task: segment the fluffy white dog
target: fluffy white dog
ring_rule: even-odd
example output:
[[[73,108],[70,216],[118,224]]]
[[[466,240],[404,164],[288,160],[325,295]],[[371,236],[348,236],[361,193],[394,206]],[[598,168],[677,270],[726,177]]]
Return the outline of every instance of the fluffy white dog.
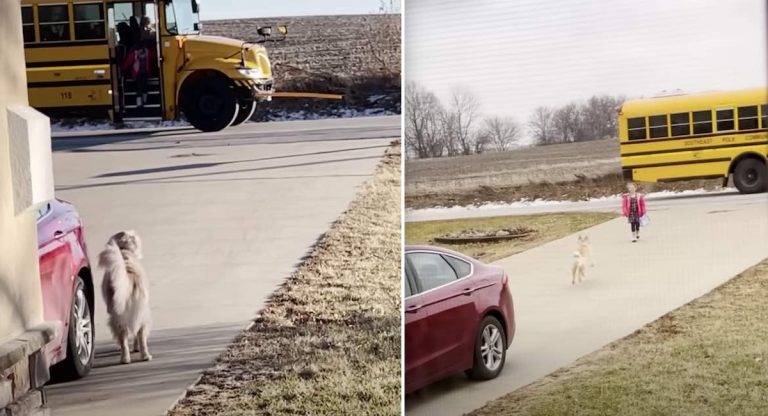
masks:
[[[149,335],[150,325],[149,286],[145,272],[140,262],[141,256],[141,240],[134,231],[121,231],[110,238],[105,248],[99,255],[99,265],[104,271],[102,286],[102,292],[109,316],[109,327],[121,350],[121,363],[131,363],[131,351],[129,347],[129,339],[133,339],[133,351],[140,351],[142,360],[147,361],[152,359],[147,346],[147,339]]]
[[[594,262],[592,258],[592,248],[587,235],[579,235],[577,242],[577,249],[573,254],[574,260],[572,268],[572,284],[576,284],[577,279],[580,283],[586,276],[586,270],[588,262],[591,267],[594,267]]]

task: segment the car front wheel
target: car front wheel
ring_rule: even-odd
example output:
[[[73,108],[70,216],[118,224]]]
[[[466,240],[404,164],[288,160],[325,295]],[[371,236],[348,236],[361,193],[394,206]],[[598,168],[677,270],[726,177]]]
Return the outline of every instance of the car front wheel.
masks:
[[[55,365],[52,369],[52,378],[59,380],[72,380],[84,377],[91,371],[94,355],[94,327],[92,309],[87,296],[84,281],[78,275],[76,283],[76,287],[72,301],[67,342],[67,351],[65,360]]]
[[[499,320],[492,316],[486,316],[480,323],[476,338],[474,354],[474,364],[472,369],[467,372],[468,376],[474,379],[481,380],[487,380],[495,378],[499,375],[504,366],[506,355],[506,336],[503,328]]]

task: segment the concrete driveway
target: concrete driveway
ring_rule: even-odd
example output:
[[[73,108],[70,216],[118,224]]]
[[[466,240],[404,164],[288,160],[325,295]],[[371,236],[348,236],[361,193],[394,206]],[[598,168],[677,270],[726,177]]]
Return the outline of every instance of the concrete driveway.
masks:
[[[596,263],[584,284],[573,287],[569,273],[577,236],[570,236],[496,262],[510,274],[515,303],[517,328],[516,337],[508,353],[505,369],[498,379],[485,382],[471,382],[459,375],[406,397],[407,415],[460,415],[532,382],[619,338],[623,337],[664,314],[708,292],[768,256],[768,195],[712,197],[689,199],[687,203],[663,204],[647,203],[652,224],[641,231],[641,241],[630,243],[629,226],[622,217],[585,230],[592,242]]]
[[[97,295],[96,320],[97,349],[94,371],[83,380],[48,387],[49,404],[54,415],[162,415],[260,309],[269,294],[282,282],[352,200],[359,186],[371,175],[389,143],[400,135],[399,116],[337,120],[248,124],[209,135],[191,130],[110,134],[88,133],[54,139],[54,159],[57,196],[76,204],[84,221],[92,264],[109,236],[120,229],[134,229],[144,238],[144,264],[151,279],[151,301],[154,326],[149,345],[154,361],[120,365],[117,349],[107,329],[104,301]]]

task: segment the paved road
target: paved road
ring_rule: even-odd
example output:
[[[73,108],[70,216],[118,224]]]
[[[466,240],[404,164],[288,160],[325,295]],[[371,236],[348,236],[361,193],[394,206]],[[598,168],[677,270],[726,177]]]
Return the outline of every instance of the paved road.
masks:
[[[597,265],[582,285],[573,287],[570,282],[571,255],[576,245],[576,236],[570,236],[499,261],[510,275],[515,299],[517,327],[516,338],[508,352],[506,366],[499,378],[486,382],[470,382],[460,375],[406,397],[407,415],[459,415],[482,406],[487,402],[532,382],[619,338],[628,335],[641,326],[702,295],[768,256],[768,194],[749,196],[723,195],[715,197],[694,198],[673,202],[652,201],[648,204],[652,225],[643,230],[640,241],[634,244],[629,241],[629,226],[622,217],[586,230],[591,239]]]
[[[113,134],[93,133],[54,139],[54,165],[58,196],[77,204],[84,221],[92,260],[111,234],[122,229],[134,229],[144,238],[145,266],[151,278],[151,299],[154,327],[149,345],[155,360],[120,366],[117,348],[110,339],[103,300],[97,298],[96,320],[97,348],[94,372],[83,380],[48,387],[48,397],[55,416],[120,415],[162,415],[262,307],[266,298],[285,279],[353,198],[359,186],[370,176],[391,140],[400,136],[399,116],[337,120],[248,124],[217,133],[204,134],[189,130]]]

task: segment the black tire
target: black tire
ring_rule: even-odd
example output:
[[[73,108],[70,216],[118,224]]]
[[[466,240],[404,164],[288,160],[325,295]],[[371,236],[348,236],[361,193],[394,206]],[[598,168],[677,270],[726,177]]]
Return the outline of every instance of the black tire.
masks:
[[[740,161],[736,166],[733,173],[733,181],[736,187],[741,193],[748,194],[764,192],[768,189],[768,168],[765,162],[754,158],[748,158]]]
[[[505,331],[499,320],[492,316],[486,316],[480,323],[476,337],[474,352],[474,361],[473,368],[466,373],[470,378],[478,380],[489,380],[497,377],[503,369],[506,357],[507,341]],[[497,347],[493,349],[498,350],[500,344],[500,352],[501,356],[499,361],[493,359],[494,365],[489,366],[483,356],[483,344],[485,344],[484,333],[487,329],[498,333],[500,343],[496,342]]]
[[[253,100],[249,100],[245,101],[240,101],[238,113],[231,125],[232,126],[237,126],[242,124],[251,119],[251,118],[255,111],[256,106],[256,102]]]
[[[234,87],[230,81],[222,77],[216,76],[206,76],[184,87],[180,101],[181,111],[189,122],[196,128],[205,132],[219,131],[231,125],[238,115],[239,106]]]
[[[95,350],[93,312],[94,306],[90,303],[85,284],[83,280],[78,275],[72,301],[67,341],[66,358],[51,368],[51,375],[53,380],[58,381],[66,381],[78,379],[86,376],[90,372],[93,362],[94,354]],[[89,333],[90,343],[89,352],[85,358],[85,354],[79,355],[81,344],[78,338],[78,323],[86,320],[90,322],[90,329]],[[77,304],[87,306],[83,311],[78,309]]]

